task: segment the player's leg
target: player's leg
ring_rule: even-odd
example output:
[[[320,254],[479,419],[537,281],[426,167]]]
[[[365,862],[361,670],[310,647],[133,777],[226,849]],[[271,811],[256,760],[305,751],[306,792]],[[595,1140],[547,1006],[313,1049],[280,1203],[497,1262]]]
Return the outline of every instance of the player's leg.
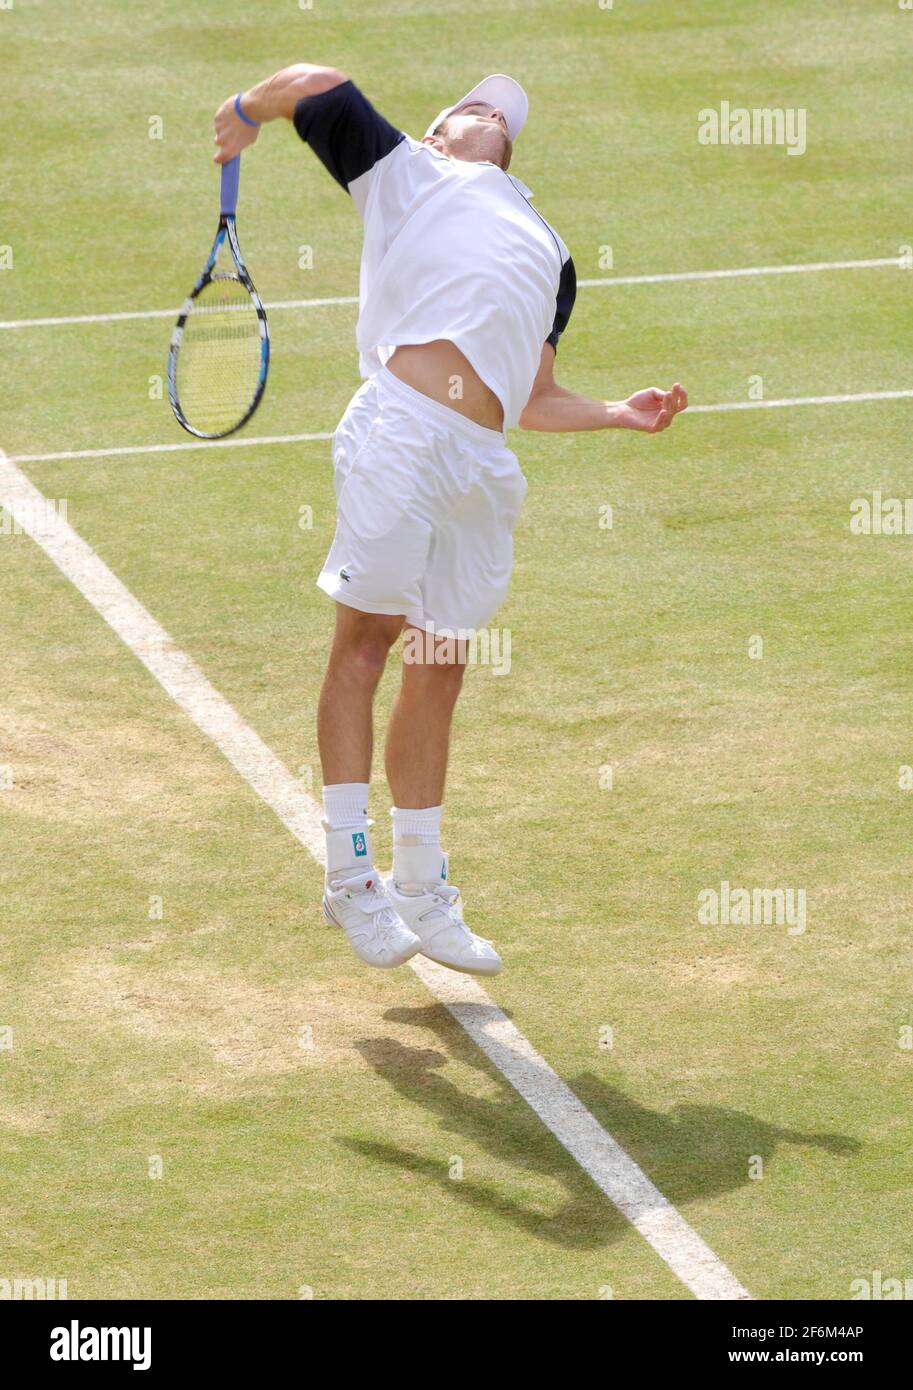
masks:
[[[376,689],[385,667],[388,653],[402,631],[404,618],[363,612],[337,601],[335,630],[328,664],[318,704],[317,729],[324,784],[367,783],[370,777],[373,742],[373,702]]]
[[[327,838],[327,863],[324,910],[328,921],[344,929],[358,957],[368,964],[385,969],[401,964],[417,951],[421,943],[392,910],[375,867],[367,812],[373,739],[373,699],[391,647],[402,629],[403,618],[365,613],[337,602],[334,639],[318,707],[318,738],[324,781],[324,826]]]
[[[389,767],[397,798],[395,869],[396,880],[409,894],[414,883],[422,892],[409,898],[408,909],[434,943],[425,945],[378,895],[366,813],[371,750],[371,701],[390,645],[404,619],[386,620],[379,614],[400,614],[419,635],[429,623],[471,630],[485,621],[503,599],[510,573],[510,533],[525,487],[516,461],[503,446],[503,438],[424,397],[382,370],[355,396],[333,439],[338,528],[317,584],[356,617],[342,616],[320,708],[320,738],[326,785],[328,881],[324,907],[330,920],[344,926],[359,956],[374,965],[396,964],[417,949],[456,968],[492,974],[501,964],[490,945],[471,935],[459,916],[440,847],[440,814],[450,723],[462,676],[456,661],[408,661],[391,737]],[[420,902],[429,872],[435,892],[424,905]],[[398,931],[399,951],[383,952]]]
[[[464,676],[467,644],[450,638],[429,639],[425,634],[406,629],[401,684],[388,728],[385,755],[387,777],[393,794],[394,866],[386,888],[398,915],[421,939],[423,953],[437,962],[468,973],[493,976],[501,967],[501,960],[491,943],[469,931],[459,911],[459,891],[447,882],[447,857],[441,846],[441,821],[452,718]],[[410,659],[410,653],[418,653],[423,659]]]
[[[462,682],[468,646],[506,597],[513,561],[512,534],[527,486],[515,458],[490,431],[481,430],[482,439],[458,425],[448,447],[454,456],[470,451],[475,477],[447,518],[435,528],[434,547],[423,578],[423,603],[426,620],[437,624],[437,645],[411,644],[412,630],[406,628],[402,682],[387,739],[387,774],[394,796],[394,868],[386,888],[397,913],[422,940],[422,953],[438,962],[472,974],[495,975],[502,962],[491,943],[469,930],[461,915],[458,890],[448,882],[448,859],[441,846],[440,829],[451,720]],[[443,636],[447,633],[466,636],[460,644]],[[425,659],[409,662],[410,647]]]
[[[454,710],[461,688],[465,669],[466,643],[430,635],[406,626],[401,682],[389,722],[385,750],[386,772],[396,807],[406,808],[438,806],[442,802],[449,751],[450,732]]]
[[[420,612],[420,582],[430,538],[430,527],[414,521],[408,511],[414,458],[401,442],[408,437],[407,424],[381,400],[379,382],[374,378],[356,391],[334,435],[333,455],[338,524],[317,583],[336,603],[336,629],[318,711],[318,735],[324,778],[324,824],[327,836],[327,873],[323,908],[328,920],[344,929],[358,957],[366,963],[383,968],[400,964],[419,948],[419,941],[394,914],[375,868],[368,816],[368,797],[372,750],[372,701],[390,649],[402,630],[403,614]]]

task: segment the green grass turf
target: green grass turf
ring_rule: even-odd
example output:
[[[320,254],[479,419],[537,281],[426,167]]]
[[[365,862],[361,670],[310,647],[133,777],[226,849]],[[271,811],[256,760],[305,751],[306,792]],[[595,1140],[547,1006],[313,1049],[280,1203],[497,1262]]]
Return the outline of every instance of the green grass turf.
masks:
[[[474,921],[502,947],[508,965],[490,992],[757,1297],[847,1298],[853,1277],[909,1275],[910,1055],[896,1045],[909,1013],[909,799],[896,780],[913,755],[909,729],[908,538],[851,537],[849,501],[872,490],[910,494],[908,401],[684,417],[664,436],[513,437],[532,487],[518,532],[516,582],[499,622],[512,631],[511,674],[472,670],[461,705],[447,803],[447,842]],[[14,788],[0,794],[3,921],[1,1023],[14,1026],[14,1052],[0,1052],[4,1230],[0,1275],[55,1273],[81,1296],[315,1297],[563,1298],[688,1296],[411,976],[366,973],[318,919],[319,870],[25,536],[0,536],[5,637],[0,763],[13,766]],[[289,60],[333,61],[350,71],[389,116],[413,130],[485,70],[514,71],[534,97],[515,167],[572,249],[581,277],[599,276],[599,246],[612,244],[617,274],[894,255],[911,240],[909,167],[898,156],[913,15],[869,4],[553,4],[264,4],[231,13],[209,3],[57,7],[20,1],[0,18],[13,77],[2,117],[8,163],[0,318],[166,307],[181,300],[211,237],[216,175],[207,171],[210,113],[221,97]],[[27,471],[278,754],[319,787],[313,717],[331,613],[312,582],[333,530],[327,446],[318,444],[28,466]],[[909,387],[909,273],[880,271],[583,290],[558,360],[563,381],[600,395],[683,379],[697,403],[742,400],[759,374],[768,398]],[[11,332],[3,335],[0,445],[12,454],[182,440],[148,379],[164,372],[167,320]],[[265,299],[351,294],[357,282],[358,218],[288,130],[268,130],[246,158],[238,225]],[[332,429],[356,381],[352,308],[273,314],[274,368],[255,434]],[[698,147],[697,111],[720,102],[808,108],[809,152]],[[697,893],[721,881],[807,889],[808,932],[698,925]],[[382,778],[373,796],[382,853],[390,853]],[[147,139],[151,115],[165,118],[165,140]],[[302,244],[314,246],[314,270],[296,269]],[[614,790],[599,790],[601,765],[614,766]]]

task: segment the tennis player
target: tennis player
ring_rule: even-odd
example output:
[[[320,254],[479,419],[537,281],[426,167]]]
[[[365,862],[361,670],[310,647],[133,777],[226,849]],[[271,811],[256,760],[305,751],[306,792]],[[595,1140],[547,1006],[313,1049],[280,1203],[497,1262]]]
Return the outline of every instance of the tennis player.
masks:
[[[441,844],[441,816],[451,720],[461,686],[469,639],[489,622],[507,593],[512,566],[512,533],[526,493],[526,480],[504,437],[509,426],[553,432],[625,428],[658,434],[688,402],[683,388],[641,390],[620,403],[587,399],[555,383],[555,352],[575,302],[574,264],[562,239],[535,209],[529,189],[508,171],[513,147],[527,119],[528,99],[518,83],[504,75],[488,76],[454,105],[444,108],[419,142],[390,124],[344,74],[333,68],[295,64],[223,103],[215,114],[216,162],[225,163],[255,141],[262,123],[286,117],[353,201],[364,223],[357,336],[362,381],[332,439],[338,526],[318,584],[336,603],[336,627],[317,714],[327,849],[324,914],[346,933],[359,959],[375,967],[396,967],[418,952],[458,971],[493,976],[502,965],[494,946],[466,926]],[[367,807],[373,743],[372,702],[390,650],[404,634],[401,683],[387,731],[385,764],[393,798],[393,873],[384,884],[375,869]]]

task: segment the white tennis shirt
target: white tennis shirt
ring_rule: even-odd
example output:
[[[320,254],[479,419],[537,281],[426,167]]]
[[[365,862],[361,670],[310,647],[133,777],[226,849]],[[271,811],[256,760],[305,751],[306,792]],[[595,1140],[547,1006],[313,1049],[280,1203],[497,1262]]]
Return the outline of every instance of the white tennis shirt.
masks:
[[[354,201],[364,221],[357,338],[362,376],[371,377],[398,346],[447,339],[456,345],[503,405],[505,428],[516,424],[528,399],[546,340],[556,346],[573,308],[576,286],[573,262],[563,240],[532,206],[530,191],[519,180],[490,162],[474,163],[451,158],[403,134],[384,119],[349,80],[324,93],[299,101],[293,117],[296,129]]]

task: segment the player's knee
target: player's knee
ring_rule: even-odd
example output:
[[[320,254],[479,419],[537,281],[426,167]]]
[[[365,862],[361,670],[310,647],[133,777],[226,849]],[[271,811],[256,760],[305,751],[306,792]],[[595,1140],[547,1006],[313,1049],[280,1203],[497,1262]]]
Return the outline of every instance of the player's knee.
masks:
[[[350,643],[345,653],[342,664],[348,678],[361,686],[373,688],[377,685],[384,671],[391,644],[385,634],[373,633],[361,633],[358,638]]]
[[[461,690],[465,671],[465,665],[459,661],[437,668],[440,673],[438,680],[439,697],[442,701],[454,704],[458,698]]]
[[[458,692],[462,684],[465,672],[465,661],[455,660],[434,667],[443,687]]]
[[[376,683],[383,674],[389,650],[388,644],[381,639],[373,638],[362,643],[357,649],[355,655],[355,665],[357,671],[366,682]]]
[[[465,660],[436,660],[421,662],[403,661],[403,679],[414,687],[419,686],[432,698],[455,700],[459,694],[465,673]]]

